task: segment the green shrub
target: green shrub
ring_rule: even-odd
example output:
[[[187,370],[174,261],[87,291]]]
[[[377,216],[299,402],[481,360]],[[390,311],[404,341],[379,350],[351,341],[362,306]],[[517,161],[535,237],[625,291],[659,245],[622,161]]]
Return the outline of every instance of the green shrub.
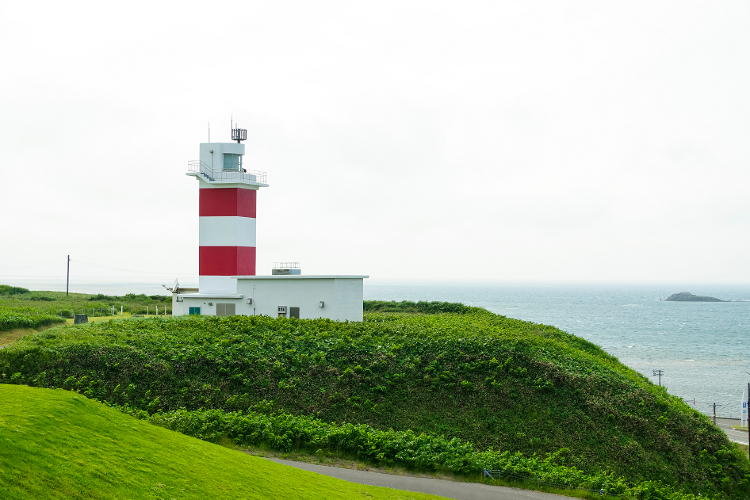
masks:
[[[480,311],[481,309],[464,305],[459,303],[439,302],[425,302],[421,301],[417,302],[405,301],[398,302],[392,301],[363,301],[363,309],[367,312],[399,312],[412,313],[433,314],[446,313],[467,314]]]
[[[0,295],[18,295],[30,293],[28,289],[6,285],[0,285]]]
[[[529,457],[550,455],[565,447],[571,451],[566,464],[594,475],[614,474],[634,483],[656,481],[695,491],[723,491],[737,498],[750,497],[747,460],[709,420],[589,342],[551,327],[510,319],[478,309],[465,314],[416,315],[368,313],[363,322],[344,323],[327,320],[302,320],[261,317],[187,317],[144,320],[111,321],[50,331],[24,338],[0,352],[0,376],[15,383],[76,390],[88,396],[152,413],[204,409],[246,411],[265,401],[273,401],[277,411],[292,415],[314,415],[323,422],[354,422],[375,428],[438,436],[472,443],[476,450],[503,450]]]
[[[172,412],[151,414],[123,406],[118,409],[156,425],[205,440],[218,442],[227,437],[239,445],[252,446],[265,446],[278,451],[296,451],[345,453],[378,465],[400,465],[419,470],[438,470],[475,476],[483,469],[491,469],[506,479],[539,481],[573,489],[604,490],[609,494],[627,498],[677,500],[696,499],[694,495],[679,491],[658,481],[630,484],[623,478],[605,474],[589,474],[566,464],[570,450],[562,449],[543,457],[493,450],[478,452],[470,442],[408,431],[379,430],[363,424],[327,423],[310,416],[295,416],[284,413],[267,413],[270,402],[258,405],[267,411],[227,412],[216,410],[189,411],[182,409]]]
[[[18,328],[37,328],[57,323],[61,323],[65,321],[59,317],[47,315],[11,313],[0,312],[0,331],[5,331]]]

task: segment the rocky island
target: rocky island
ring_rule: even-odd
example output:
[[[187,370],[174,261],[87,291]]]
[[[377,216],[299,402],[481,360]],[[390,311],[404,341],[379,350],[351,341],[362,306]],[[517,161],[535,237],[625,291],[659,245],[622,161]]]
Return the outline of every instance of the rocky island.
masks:
[[[694,295],[689,292],[680,292],[672,295],[665,300],[670,301],[680,301],[703,302],[727,302],[717,298],[706,296],[700,296]]]

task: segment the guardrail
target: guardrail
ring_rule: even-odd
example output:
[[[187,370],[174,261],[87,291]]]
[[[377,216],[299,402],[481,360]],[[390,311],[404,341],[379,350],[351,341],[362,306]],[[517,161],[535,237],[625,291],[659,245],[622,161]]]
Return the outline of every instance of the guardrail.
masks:
[[[262,184],[267,184],[267,173],[262,171],[252,170],[254,171],[248,171],[244,169],[240,172],[236,171],[214,171],[205,163],[199,160],[188,161],[188,173],[197,173],[202,175],[209,181],[223,180],[225,181],[250,182]]]

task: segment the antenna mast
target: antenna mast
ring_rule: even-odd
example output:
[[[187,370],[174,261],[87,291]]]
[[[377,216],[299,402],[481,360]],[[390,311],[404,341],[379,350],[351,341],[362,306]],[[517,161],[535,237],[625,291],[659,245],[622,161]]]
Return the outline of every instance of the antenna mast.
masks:
[[[233,141],[234,139],[238,143],[247,139],[247,129],[233,128],[231,130],[231,136]]]

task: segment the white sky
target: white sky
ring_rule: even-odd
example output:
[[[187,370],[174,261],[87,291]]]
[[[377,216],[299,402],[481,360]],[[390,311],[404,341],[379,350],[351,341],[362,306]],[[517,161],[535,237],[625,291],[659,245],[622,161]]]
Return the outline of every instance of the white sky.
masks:
[[[64,276],[65,254],[72,254],[76,276],[133,276],[127,273],[83,266],[76,261],[175,276],[186,282],[198,275],[198,182],[184,175],[211,123],[212,139],[229,142],[230,115],[248,132],[246,168],[267,171],[270,187],[259,192],[257,234],[258,274],[269,274],[273,261],[300,260],[304,274],[368,274],[374,279],[432,280],[651,281],[750,282],[750,215],[747,192],[750,181],[750,4],[746,2],[558,2],[309,2],[27,2],[0,0],[0,211],[0,278]],[[54,265],[10,270],[57,260]]]

